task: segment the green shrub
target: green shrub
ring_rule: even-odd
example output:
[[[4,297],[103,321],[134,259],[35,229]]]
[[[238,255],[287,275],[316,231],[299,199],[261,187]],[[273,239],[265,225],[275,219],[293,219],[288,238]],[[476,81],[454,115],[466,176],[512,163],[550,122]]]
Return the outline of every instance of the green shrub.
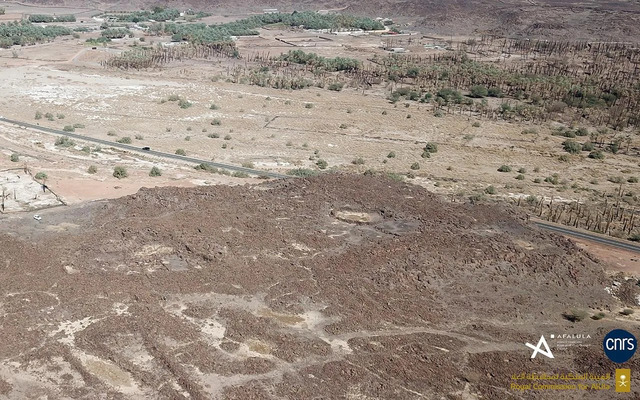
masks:
[[[520,175],[517,175],[515,179],[520,180],[524,180],[525,178],[526,177],[522,174],[518,174]]]
[[[410,167],[411,170],[419,170],[420,168],[420,164],[418,162],[414,162]]]
[[[178,102],[179,107],[183,109],[186,109],[191,107],[192,105],[192,103],[186,100],[182,99],[181,98]]]
[[[502,165],[496,170],[499,172],[503,172],[507,173],[512,171],[512,170],[511,166],[507,165]]]
[[[35,179],[38,180],[46,180],[48,177],[46,173],[42,172],[38,172],[35,176]]]
[[[536,178],[532,181],[535,183],[541,183],[542,181],[542,179],[540,178]]]
[[[128,172],[127,171],[124,167],[120,166],[116,166],[114,169],[113,174],[114,177],[118,179],[122,179],[127,177],[128,176]]]
[[[485,86],[477,85],[476,86],[472,86],[470,89],[470,96],[476,98],[482,98],[488,96],[488,90]]]
[[[492,185],[491,185],[486,188],[485,187],[484,193],[492,195],[497,193],[497,192],[496,188]]]
[[[132,139],[130,137],[126,136],[117,140],[118,143],[125,144],[130,144],[132,143]]]
[[[626,315],[626,316],[634,314],[634,310],[629,308],[625,308],[620,312],[622,315]]]
[[[525,199],[528,204],[532,205],[536,203],[537,203],[537,197],[533,195],[530,195],[525,198],[527,199]]]
[[[154,166],[150,169],[149,176],[154,177],[158,177],[162,175],[162,173],[160,169],[158,167]]]
[[[638,183],[639,179],[638,178],[634,176],[635,177],[629,177],[627,180],[628,183]]]
[[[551,184],[556,185],[559,183],[559,175],[556,173],[554,173],[554,174],[550,176],[545,178],[544,181]]]
[[[176,155],[185,156],[186,156],[186,153],[184,149],[177,149],[175,152]]]
[[[18,162],[19,160],[19,155],[16,153],[12,153],[10,157],[10,161],[14,162]]]
[[[63,128],[63,130],[66,132],[74,132],[75,130],[74,126],[72,125],[68,125]]]
[[[387,155],[387,158],[394,158],[396,157],[396,153],[392,151]]]
[[[43,115],[41,111],[36,111],[35,115],[35,119],[38,120],[42,119]]]
[[[58,118],[56,119],[64,119],[65,117],[65,115],[60,113],[58,113],[56,117]]]
[[[344,84],[340,82],[335,82],[337,83],[333,83],[328,86],[328,89],[334,91],[340,91],[343,89],[344,85]]]

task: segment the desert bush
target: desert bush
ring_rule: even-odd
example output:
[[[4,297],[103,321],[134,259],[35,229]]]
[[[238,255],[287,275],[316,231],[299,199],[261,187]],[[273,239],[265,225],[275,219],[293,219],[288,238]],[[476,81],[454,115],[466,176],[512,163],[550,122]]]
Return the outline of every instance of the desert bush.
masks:
[[[202,163],[194,167],[194,169],[213,173],[218,172],[218,169],[209,164],[205,163]]]
[[[522,168],[519,168],[517,172],[521,174],[525,174],[527,172],[525,168],[524,167],[520,167]]]
[[[138,140],[143,140],[144,138],[142,135],[138,134],[136,136],[135,134],[135,139]]]
[[[581,150],[582,152],[582,145],[579,143],[572,140],[567,140],[563,142],[563,149],[567,152],[571,154],[576,154],[580,153]]]
[[[394,151],[390,151],[392,152],[388,153],[387,158],[394,158],[396,157],[396,153]]]
[[[602,151],[596,150],[592,151],[591,151],[588,156],[589,158],[594,159],[601,160],[605,158],[605,157]]]
[[[608,181],[613,183],[618,184],[622,183],[624,180],[624,178],[620,176],[615,176],[617,177],[610,177],[609,176]]]
[[[51,113],[48,112],[44,115],[46,119],[50,121],[54,121],[55,119],[54,115]]]
[[[158,177],[162,175],[162,173],[160,169],[158,167],[154,166],[150,169],[149,176],[154,177]]]
[[[534,128],[528,128],[526,129],[525,129],[520,133],[525,134],[536,134],[539,132]]]
[[[420,168],[420,164],[418,162],[414,162],[410,167],[411,170],[419,170]]]
[[[130,144],[132,143],[132,139],[130,137],[126,136],[125,137],[119,138],[117,141],[117,143],[126,144]]]
[[[46,180],[48,177],[46,173],[42,172],[38,172],[35,176],[35,179],[38,180]]]
[[[97,167],[94,165],[90,165],[92,166],[89,166],[87,171],[89,174],[93,174],[97,173]]]
[[[491,185],[486,188],[485,187],[484,193],[492,195],[497,193],[497,192],[496,188],[492,185]]]
[[[589,142],[585,142],[582,146],[581,150],[584,151],[592,151],[594,150],[594,146],[593,143]]]
[[[80,123],[75,123],[74,125],[73,123],[73,128],[77,129],[81,129],[85,128],[85,125]]]
[[[516,176],[515,179],[520,180],[524,180],[525,178],[526,177],[522,174],[520,174]]]
[[[225,134],[224,140],[228,140],[227,141],[232,139],[231,135],[227,134],[226,136]]]
[[[496,170],[499,172],[503,172],[508,173],[506,172],[511,172],[512,170],[511,166],[507,165],[502,165]]]
[[[238,178],[248,178],[249,176],[250,175],[245,172],[241,171],[236,171],[232,173],[232,176]]]
[[[314,104],[310,103],[306,103],[305,106],[306,109],[310,109],[314,107]]]
[[[66,132],[74,132],[75,130],[74,126],[72,125],[68,125],[64,126],[63,130]]]
[[[554,173],[554,174],[545,178],[544,181],[551,184],[556,185],[559,183],[559,175],[556,173]]]
[[[324,170],[325,169],[329,166],[328,165],[327,161],[321,159],[316,162],[316,166],[320,169]]]
[[[67,136],[64,136],[60,137],[54,142],[55,146],[64,147],[70,147],[75,146],[75,142],[72,140]]]
[[[470,89],[470,96],[476,98],[482,98],[488,96],[488,90],[485,86],[479,85],[475,85],[477,86],[472,86]]]
[[[328,89],[334,91],[340,91],[343,89],[344,85],[344,84],[340,82],[335,82],[337,83],[333,83],[328,86]]]
[[[111,130],[109,131],[108,131],[107,135],[110,136],[116,136],[116,135],[115,131]]]
[[[474,122],[472,125],[472,127],[479,127],[481,126],[480,122]]]
[[[183,139],[186,141],[190,141],[191,140],[191,136],[187,136]]]
[[[348,127],[347,124],[343,123],[341,123],[339,127],[341,129],[346,129]]]
[[[209,108],[212,110],[219,110],[220,108],[217,104],[213,103],[214,104],[211,104]]]
[[[180,99],[178,102],[179,107],[183,109],[186,109],[191,107],[192,105],[192,103],[184,99]]]
[[[220,126],[222,122],[221,121],[219,118],[216,118],[212,120],[211,125],[218,126]]]
[[[537,203],[537,197],[533,195],[528,195],[525,200],[529,205],[533,205],[533,204]]]
[[[638,178],[634,176],[635,177],[629,177],[627,180],[628,183],[638,183],[639,179]]]
[[[564,162],[568,162],[570,161],[570,157],[567,155],[562,155],[558,157],[559,161]]]
[[[114,169],[113,174],[114,177],[118,179],[122,179],[127,177],[128,176],[128,172],[127,171],[124,167],[120,166],[116,166]]]
[[[421,158],[427,159],[431,157],[431,153],[427,151],[423,151],[422,155],[421,153]]]
[[[243,162],[241,165],[243,166],[241,167],[253,169],[255,167],[253,162],[249,162],[251,161],[247,162]]]
[[[287,174],[288,175],[300,177],[307,177],[314,176],[318,174],[318,172],[310,169],[304,168],[296,168],[298,169],[293,169],[288,171]]]
[[[184,156],[186,156],[186,153],[184,149],[183,149],[180,148],[175,151],[176,156],[177,155]]]
[[[218,138],[221,136],[217,133],[212,133],[207,136],[210,138]]]
[[[18,162],[19,160],[19,155],[16,153],[14,153],[10,155],[10,161],[14,162]]]
[[[563,317],[568,320],[572,322],[579,322],[585,319],[588,315],[587,311],[581,310],[572,310],[563,314]]]
[[[355,158],[357,159],[352,160],[352,164],[357,165],[363,165],[365,164],[365,160],[361,157]]]
[[[619,312],[623,315],[630,315],[634,314],[634,310],[629,308],[626,308]]]
[[[535,183],[541,183],[542,181],[542,179],[540,178],[536,178],[532,181]]]
[[[600,320],[604,318],[605,316],[606,315],[602,312],[598,312],[600,313],[597,313],[592,316],[591,315],[591,319],[596,320]]]
[[[65,115],[60,113],[58,113],[56,117],[58,118],[56,119],[64,119],[65,117]]]
[[[425,146],[423,150],[428,152],[431,153],[435,153],[438,151],[438,147],[436,143],[430,142],[428,142]]]

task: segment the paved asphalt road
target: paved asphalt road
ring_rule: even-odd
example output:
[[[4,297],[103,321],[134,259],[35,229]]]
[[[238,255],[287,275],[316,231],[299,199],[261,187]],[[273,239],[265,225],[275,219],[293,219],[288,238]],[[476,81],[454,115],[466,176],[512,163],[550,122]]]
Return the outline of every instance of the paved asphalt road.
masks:
[[[547,224],[543,222],[534,221],[534,223],[539,227],[562,234],[572,236],[583,239],[607,245],[619,248],[638,253],[640,253],[640,246],[618,240],[610,239],[597,235],[590,234],[585,232],[559,226]]]
[[[161,152],[153,150],[142,150],[142,145],[141,147],[116,142],[89,137],[75,133],[62,131],[23,122],[8,119],[0,116],[0,121],[48,133],[65,136],[88,142],[92,142],[106,146],[123,149],[123,150],[132,151],[154,156],[168,158],[185,162],[197,164],[205,163],[218,168],[242,172],[253,175],[262,176],[266,176],[272,178],[288,178],[289,176],[277,173],[253,169],[244,167],[198,159],[174,154]]]
[[[264,176],[272,178],[288,178],[289,176],[272,172],[264,171],[227,164],[219,163],[183,156],[151,150],[146,151],[139,147],[90,137],[74,133],[61,131],[32,124],[8,119],[0,116],[0,121],[48,133],[71,137],[80,140],[96,143],[103,145],[160,157],[168,158],[180,161],[197,164],[205,163],[217,168],[221,168],[233,171],[238,171],[253,175]],[[640,254],[640,246],[616,240],[605,238],[569,228],[552,225],[536,221],[535,224],[541,228],[563,234],[635,252]]]

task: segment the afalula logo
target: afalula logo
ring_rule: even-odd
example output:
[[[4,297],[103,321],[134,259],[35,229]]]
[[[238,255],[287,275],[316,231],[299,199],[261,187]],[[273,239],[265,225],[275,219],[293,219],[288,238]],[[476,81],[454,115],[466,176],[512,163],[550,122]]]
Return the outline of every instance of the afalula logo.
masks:
[[[589,334],[585,334],[581,333],[582,334],[561,334],[551,335],[552,338],[559,339],[591,339],[591,337]]]

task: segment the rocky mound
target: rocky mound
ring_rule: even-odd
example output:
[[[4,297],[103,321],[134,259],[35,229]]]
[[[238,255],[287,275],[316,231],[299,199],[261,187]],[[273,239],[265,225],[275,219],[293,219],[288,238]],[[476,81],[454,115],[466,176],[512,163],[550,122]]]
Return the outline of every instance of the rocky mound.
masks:
[[[105,393],[108,398],[265,398],[467,398],[502,399],[508,396],[511,374],[530,370],[581,371],[586,360],[597,360],[601,368],[614,370],[604,358],[599,344],[609,322],[586,320],[574,325],[561,316],[567,309],[609,309],[615,300],[604,290],[608,282],[601,265],[566,239],[535,229],[515,212],[495,207],[443,202],[422,188],[377,177],[329,174],[314,178],[271,182],[256,186],[145,189],[127,198],[46,212],[40,224],[29,218],[5,219],[0,254],[3,261],[0,294],[0,395],[15,399],[38,396],[96,398]],[[534,358],[524,342],[536,343],[541,334],[571,332],[577,329],[592,334],[591,346],[555,350],[556,359]],[[556,398],[556,392],[541,392],[535,398]],[[596,391],[574,398],[600,398]]]

